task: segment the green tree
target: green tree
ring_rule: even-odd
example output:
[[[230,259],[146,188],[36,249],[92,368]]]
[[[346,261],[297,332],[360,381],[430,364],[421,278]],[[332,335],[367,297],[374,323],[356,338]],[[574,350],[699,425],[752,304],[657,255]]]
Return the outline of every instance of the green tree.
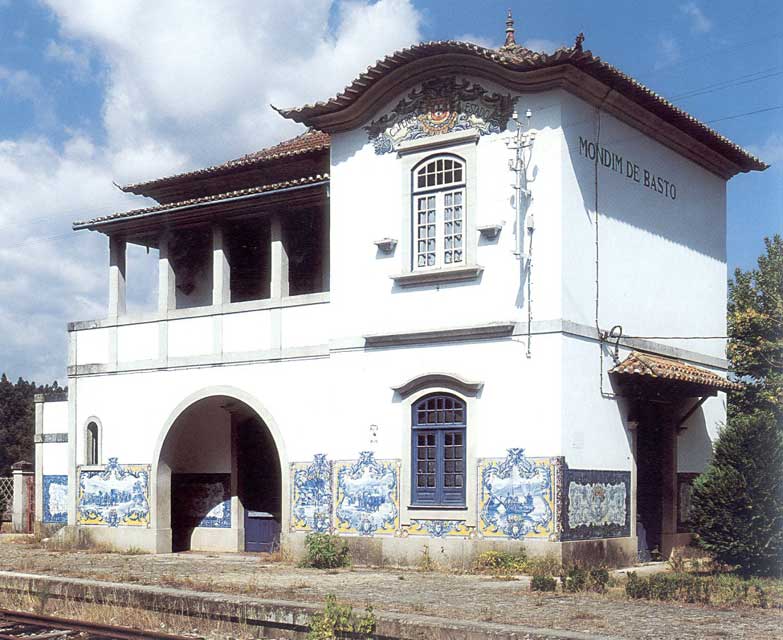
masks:
[[[716,442],[713,460],[707,471],[694,482],[690,519],[699,537],[699,544],[721,562],[738,567],[742,574],[780,575],[783,567],[783,433],[771,411],[756,411],[752,416],[732,415]]]
[[[34,434],[34,394],[39,393],[48,393],[62,390],[56,381],[51,385],[40,386],[33,382],[29,382],[21,378],[13,385],[4,373],[0,377],[0,476],[10,476],[10,468],[13,463],[22,460],[33,462],[34,448],[33,438]]]
[[[758,258],[758,268],[746,271],[738,268],[729,284],[728,315],[728,329],[729,341],[727,351],[731,370],[735,377],[745,383],[743,389],[732,393],[729,399],[729,415],[750,415],[757,409],[772,411],[780,418],[783,405],[783,241],[780,235],[764,239],[766,252]]]

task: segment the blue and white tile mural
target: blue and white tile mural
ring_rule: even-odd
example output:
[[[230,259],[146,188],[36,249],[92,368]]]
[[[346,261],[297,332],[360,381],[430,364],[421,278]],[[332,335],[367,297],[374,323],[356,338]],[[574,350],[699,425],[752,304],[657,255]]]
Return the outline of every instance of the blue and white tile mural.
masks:
[[[565,509],[563,539],[571,540],[628,536],[630,532],[630,472],[616,471],[570,470],[566,472]]]
[[[336,480],[335,528],[336,533],[357,533],[363,535],[386,534],[394,534],[399,527],[399,463],[395,461],[382,461],[374,459],[374,453],[370,451],[363,451],[358,462],[334,462],[334,473]]]
[[[77,521],[79,525],[148,526],[150,521],[149,492],[149,465],[119,465],[116,458],[109,458],[109,463],[102,469],[79,469]]]
[[[332,482],[332,465],[326,458],[326,454],[315,454],[314,459],[311,463],[292,463],[292,507],[291,530],[296,531],[319,532],[328,532],[331,528],[333,499]]]
[[[441,538],[449,536],[453,536],[468,537],[471,533],[471,529],[466,526],[466,522],[461,520],[427,520],[413,519],[407,530],[408,535],[428,535],[435,538]]]
[[[67,494],[68,488],[67,475],[43,475],[43,522],[47,524],[67,524]]]
[[[555,490],[557,458],[529,458],[524,455],[524,448],[510,448],[506,459],[484,459],[479,462],[479,531],[484,537],[537,538],[550,538],[556,535],[555,516],[556,494]]]
[[[177,505],[172,505],[172,517],[182,521],[186,526],[214,528],[231,528],[231,507],[230,474],[173,474],[171,479],[172,487],[172,496],[176,496]]]

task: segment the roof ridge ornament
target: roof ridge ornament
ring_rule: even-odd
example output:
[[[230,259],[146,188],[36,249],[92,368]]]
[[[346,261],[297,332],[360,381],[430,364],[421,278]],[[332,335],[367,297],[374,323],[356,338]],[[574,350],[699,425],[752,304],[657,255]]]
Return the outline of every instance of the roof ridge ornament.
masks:
[[[504,47],[512,47],[516,46],[514,22],[512,14],[512,10],[509,8],[507,12],[506,27],[506,35],[505,40]]]
[[[573,49],[578,52],[583,52],[583,44],[585,37],[583,32],[580,32],[576,37]]]

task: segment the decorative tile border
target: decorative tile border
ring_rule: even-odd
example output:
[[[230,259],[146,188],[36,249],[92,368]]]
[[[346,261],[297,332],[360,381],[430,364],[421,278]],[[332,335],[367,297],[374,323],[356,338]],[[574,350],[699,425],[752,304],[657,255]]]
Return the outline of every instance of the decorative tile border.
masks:
[[[291,530],[307,532],[329,532],[332,527],[333,493],[332,482],[332,463],[327,460],[325,454],[315,454],[313,461],[309,463],[292,463],[291,468],[292,487],[291,506]]]
[[[471,535],[472,528],[467,526],[466,521],[456,520],[426,520],[412,519],[410,525],[406,530],[407,535],[413,536],[422,535],[427,535],[434,538],[455,537],[461,537],[466,538]]]
[[[630,536],[630,471],[607,471],[567,469],[565,475],[563,540],[580,540]]]
[[[208,528],[231,528],[231,505],[230,474],[172,474],[172,496],[176,496],[177,507],[193,526]]]
[[[689,516],[692,492],[694,480],[702,474],[694,473],[677,473],[677,531],[681,533],[689,533],[693,530],[689,522]]]
[[[556,484],[559,462],[559,458],[527,458],[522,448],[510,448],[505,459],[481,459],[478,466],[479,474],[479,516],[478,525],[479,533],[486,537],[504,537],[516,539],[531,538],[557,539],[557,497]]]
[[[357,462],[343,461],[333,463],[333,473],[335,490],[334,529],[335,533],[369,535],[386,534],[393,535],[399,528],[399,483],[400,465],[398,460],[376,460],[372,451],[362,451]]]
[[[149,491],[149,465],[119,465],[116,458],[109,458],[109,463],[102,469],[78,469],[78,496],[77,523],[81,525],[128,526],[148,526],[150,522]]]
[[[67,524],[67,514],[68,480],[67,475],[43,475],[43,522],[46,524]]]

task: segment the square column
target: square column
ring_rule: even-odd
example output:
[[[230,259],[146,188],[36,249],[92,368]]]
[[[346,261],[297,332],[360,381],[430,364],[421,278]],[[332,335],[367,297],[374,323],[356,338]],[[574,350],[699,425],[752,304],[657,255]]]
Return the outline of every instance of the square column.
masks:
[[[126,313],[126,250],[127,246],[125,240],[112,236],[109,238],[109,292],[108,315],[111,318],[115,318]]]
[[[158,292],[158,311],[163,314],[171,310],[176,308],[176,277],[171,261],[169,248],[171,237],[169,231],[163,231],[159,239],[159,269]]]
[[[12,465],[13,487],[13,499],[12,522],[14,532],[19,533],[32,533],[32,528],[33,514],[31,513],[33,497],[32,493],[34,477],[33,465],[29,462],[21,461]]]
[[[230,303],[231,299],[230,276],[230,267],[223,229],[221,226],[216,224],[212,228],[213,270],[213,288],[212,305],[221,305]]]
[[[272,299],[280,299],[289,295],[289,265],[288,256],[285,245],[285,241],[283,227],[279,212],[272,213],[271,224],[271,271],[270,294]]]

